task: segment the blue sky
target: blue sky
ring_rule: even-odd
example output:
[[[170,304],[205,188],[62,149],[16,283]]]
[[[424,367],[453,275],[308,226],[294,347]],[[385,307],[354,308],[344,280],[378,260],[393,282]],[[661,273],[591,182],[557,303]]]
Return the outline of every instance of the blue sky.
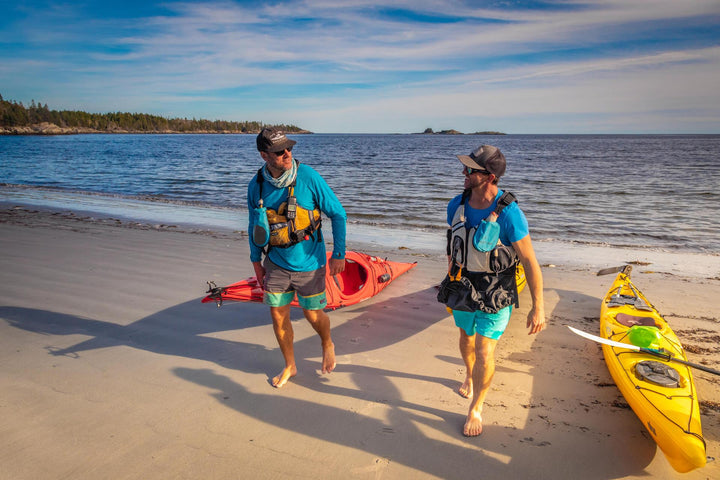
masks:
[[[416,0],[375,2],[361,0],[221,1],[88,1],[0,0],[0,92],[6,100],[46,102],[51,109],[76,109],[94,112],[128,111],[179,117],[290,123],[316,132],[385,133],[454,129],[467,133],[492,129],[509,133],[720,133],[720,0],[484,1]]]

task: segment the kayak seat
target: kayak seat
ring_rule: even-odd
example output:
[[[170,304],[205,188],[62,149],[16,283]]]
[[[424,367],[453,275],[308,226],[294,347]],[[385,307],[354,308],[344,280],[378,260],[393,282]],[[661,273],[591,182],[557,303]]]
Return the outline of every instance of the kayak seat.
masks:
[[[615,316],[615,320],[619,323],[625,326],[630,327],[637,325],[654,327],[658,327],[657,326],[653,317],[637,316],[623,313],[619,313]]]
[[[357,263],[349,260],[346,261],[345,270],[340,275],[336,275],[335,278],[336,284],[343,295],[351,295],[361,290],[367,280],[367,271]]]

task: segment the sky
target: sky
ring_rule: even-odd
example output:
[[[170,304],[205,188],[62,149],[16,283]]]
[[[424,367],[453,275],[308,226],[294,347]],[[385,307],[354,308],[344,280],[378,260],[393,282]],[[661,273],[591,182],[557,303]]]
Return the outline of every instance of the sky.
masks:
[[[55,110],[82,110],[94,113],[135,112],[172,117],[291,124],[319,133],[408,133],[454,129],[464,133],[496,131],[515,134],[654,133],[720,133],[720,0],[582,0],[514,1],[404,0],[389,1],[337,0],[239,1],[166,1],[0,0],[0,93],[5,100],[42,103]]]

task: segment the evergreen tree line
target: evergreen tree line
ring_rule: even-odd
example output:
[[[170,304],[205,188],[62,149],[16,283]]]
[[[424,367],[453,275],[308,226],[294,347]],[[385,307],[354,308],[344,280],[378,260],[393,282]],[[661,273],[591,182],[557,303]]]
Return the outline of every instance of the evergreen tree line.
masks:
[[[6,101],[0,94],[0,127],[19,127],[35,125],[45,122],[51,123],[63,128],[84,128],[102,131],[110,131],[123,130],[137,132],[161,132],[165,131],[182,132],[195,132],[199,131],[218,132],[257,133],[266,125],[261,122],[254,121],[234,122],[230,121],[178,118],[166,118],[161,116],[137,113],[126,113],[122,112],[99,114],[88,113],[83,111],[55,110],[50,110],[47,104],[43,105],[32,100],[30,106],[25,107],[22,102]],[[274,125],[288,132],[299,132],[303,130],[293,125]]]

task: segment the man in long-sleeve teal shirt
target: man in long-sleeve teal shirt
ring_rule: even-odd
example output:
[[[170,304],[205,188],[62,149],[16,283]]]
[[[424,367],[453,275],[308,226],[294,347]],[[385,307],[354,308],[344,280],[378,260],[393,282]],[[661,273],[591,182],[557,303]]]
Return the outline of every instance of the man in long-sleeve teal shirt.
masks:
[[[251,212],[249,225],[250,241],[250,257],[257,279],[265,287],[264,302],[269,305],[275,334],[285,361],[285,368],[271,381],[274,386],[280,388],[297,373],[293,344],[293,330],[290,319],[290,305],[296,293],[305,316],[320,337],[323,351],[322,373],[330,373],[335,367],[334,345],[331,338],[329,316],[322,310],[326,304],[325,289],[326,268],[333,275],[341,274],[345,266],[346,213],[337,197],[324,180],[315,170],[294,160],[291,151],[295,142],[274,128],[264,128],[257,137],[257,148],[266,164],[248,184],[248,207]],[[331,220],[333,239],[333,252],[328,265],[322,230],[314,225],[298,236],[292,231],[282,231],[291,222],[273,223],[277,220],[276,213],[286,217],[291,190],[297,204],[297,224],[304,218],[320,218],[320,211]],[[270,227],[275,237],[264,249],[254,243],[256,217],[251,213],[260,207],[265,207],[269,213]],[[283,235],[291,240],[280,246],[277,237]],[[260,261],[264,252],[266,253],[264,262]]]

